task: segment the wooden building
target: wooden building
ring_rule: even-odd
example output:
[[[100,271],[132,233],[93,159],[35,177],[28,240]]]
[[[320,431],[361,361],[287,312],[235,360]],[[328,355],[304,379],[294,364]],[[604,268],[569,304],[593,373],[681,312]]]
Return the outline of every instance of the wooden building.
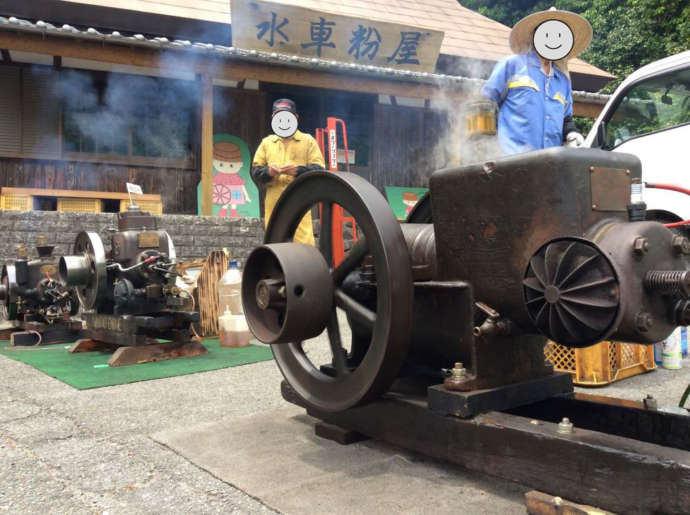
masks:
[[[0,186],[113,191],[124,191],[124,182],[140,183],[146,193],[160,193],[166,213],[212,213],[213,135],[228,134],[242,139],[252,155],[262,137],[269,133],[270,104],[280,96],[296,100],[301,116],[301,130],[312,133],[331,115],[345,120],[355,161],[351,169],[378,185],[421,186],[433,167],[444,159],[431,159],[440,141],[448,137],[448,114],[472,98],[497,60],[510,53],[507,42],[510,29],[461,6],[456,0],[278,0],[283,8],[305,7],[353,19],[354,27],[387,22],[443,33],[439,52],[426,72],[343,60],[322,55],[294,55],[279,45],[264,50],[233,46],[248,31],[257,32],[257,27],[232,23],[230,0],[121,0],[3,0],[0,11]],[[595,117],[606,98],[594,93],[613,76],[577,59],[571,63],[576,115]]]

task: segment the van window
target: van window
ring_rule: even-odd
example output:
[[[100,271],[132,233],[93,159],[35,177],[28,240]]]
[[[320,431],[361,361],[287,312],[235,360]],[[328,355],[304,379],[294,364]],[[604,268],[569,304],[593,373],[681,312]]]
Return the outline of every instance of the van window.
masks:
[[[613,112],[608,118],[606,129],[606,148],[614,148],[632,138],[681,125],[690,123],[690,67],[648,79],[641,82],[629,89]]]

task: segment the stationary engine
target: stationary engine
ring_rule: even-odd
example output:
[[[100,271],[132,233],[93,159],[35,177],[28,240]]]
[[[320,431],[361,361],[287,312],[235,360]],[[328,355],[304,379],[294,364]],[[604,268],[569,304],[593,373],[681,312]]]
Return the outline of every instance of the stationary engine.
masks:
[[[249,327],[259,340],[272,344],[275,358],[287,382],[304,405],[324,412],[337,412],[366,402],[390,389],[396,377],[429,376],[442,383],[441,369],[455,369],[448,390],[475,391],[550,376],[554,371],[544,362],[543,347],[547,338],[570,347],[585,347],[607,339],[650,345],[667,337],[678,326],[690,323],[690,242],[657,222],[644,221],[644,205],[631,203],[631,184],[640,182],[641,166],[636,156],[586,149],[553,148],[464,167],[437,171],[430,178],[430,196],[412,213],[411,223],[399,224],[376,188],[352,173],[306,173],[290,185],[277,204],[266,232],[265,244],[253,251],[244,269],[243,300]],[[334,205],[340,205],[356,219],[359,237],[341,263],[333,263],[331,248]],[[303,214],[316,204],[321,204],[321,230],[318,249],[291,242],[294,231]],[[330,345],[330,362],[319,362],[303,343],[327,329]],[[351,330],[352,341],[345,340],[339,329],[345,319]]]
[[[73,290],[67,287],[59,278],[57,272],[58,257],[53,256],[53,246],[46,246],[43,240],[37,247],[38,257],[33,259],[28,257],[25,247],[21,246],[16,260],[3,266],[2,271],[2,283],[0,287],[0,300],[4,301],[8,319],[24,321],[34,320],[51,324],[59,320],[66,318],[77,313],[79,305]]]
[[[19,248],[18,257],[14,262],[5,264],[2,268],[2,282],[0,286],[0,300],[4,302],[8,320],[17,321],[21,329],[29,330],[37,334],[43,334],[52,324],[57,325],[49,331],[51,335],[41,336],[43,343],[56,343],[60,341],[69,341],[69,327],[78,328],[79,323],[74,323],[69,319],[79,311],[79,302],[73,289],[68,287],[58,276],[58,257],[53,255],[54,246],[46,245],[43,234],[39,239],[36,258],[29,258],[24,244]],[[13,339],[18,345],[23,335],[14,333]],[[36,343],[36,337],[28,335],[31,344]]]
[[[93,232],[82,232],[77,236],[74,246],[74,254],[60,259],[59,274],[68,285],[75,287],[84,312],[83,317],[92,338],[119,345],[132,345],[148,343],[151,338],[189,339],[190,324],[198,318],[198,314],[182,310],[188,301],[175,285],[176,272],[175,267],[176,257],[174,245],[168,233],[157,229],[155,217],[136,209],[118,214],[118,230],[110,233],[110,250],[106,251],[100,236]]]

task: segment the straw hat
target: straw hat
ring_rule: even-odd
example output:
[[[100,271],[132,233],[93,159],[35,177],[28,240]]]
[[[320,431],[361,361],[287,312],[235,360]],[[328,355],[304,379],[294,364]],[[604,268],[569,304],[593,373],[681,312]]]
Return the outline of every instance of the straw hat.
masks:
[[[510,47],[513,52],[517,54],[525,52],[532,48],[534,31],[542,23],[549,20],[557,20],[561,21],[569,26],[573,33],[573,47],[563,60],[567,60],[577,56],[587,48],[591,41],[592,37],[592,28],[589,22],[583,17],[573,12],[561,10],[551,7],[549,10],[537,12],[529,15],[517,22],[511,31],[509,38]]]

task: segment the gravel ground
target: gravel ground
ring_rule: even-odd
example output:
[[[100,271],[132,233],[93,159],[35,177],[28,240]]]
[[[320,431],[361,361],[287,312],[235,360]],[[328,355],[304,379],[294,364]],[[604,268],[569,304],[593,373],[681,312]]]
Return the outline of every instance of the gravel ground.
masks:
[[[178,428],[271,410],[284,406],[279,390],[280,374],[273,361],[216,371],[105,388],[80,391],[57,381],[24,364],[0,356],[0,463],[0,511],[11,513],[119,513],[261,513],[273,511],[256,499],[217,479],[149,438],[149,434],[166,429]],[[585,391],[636,399],[652,392],[663,405],[677,403],[684,387],[690,380],[690,361],[685,361],[685,369],[673,372],[662,370],[627,380],[610,387]],[[497,494],[487,494],[487,507],[491,506],[492,496]],[[323,344],[315,353],[322,355],[326,348]]]

